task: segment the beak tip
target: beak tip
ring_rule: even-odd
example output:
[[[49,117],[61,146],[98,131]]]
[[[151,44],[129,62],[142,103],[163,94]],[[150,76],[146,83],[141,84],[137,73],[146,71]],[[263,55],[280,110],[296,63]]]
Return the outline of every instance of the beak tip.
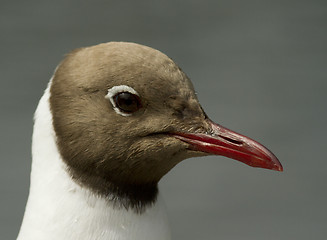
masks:
[[[273,166],[267,168],[270,170],[278,171],[279,172],[283,172],[284,168],[283,170],[283,167],[279,161],[278,162],[273,164]]]
[[[284,170],[282,165],[280,163],[279,167],[278,165],[276,171],[283,172]]]
[[[274,160],[274,166],[273,170],[280,171],[278,172],[283,172],[283,170],[284,170],[282,165],[278,159],[273,155],[275,159]]]

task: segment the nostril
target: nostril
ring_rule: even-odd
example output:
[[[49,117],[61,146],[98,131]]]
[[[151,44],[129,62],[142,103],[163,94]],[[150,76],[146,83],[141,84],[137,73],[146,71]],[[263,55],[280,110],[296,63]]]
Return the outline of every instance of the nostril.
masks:
[[[232,139],[228,137],[220,135],[218,136],[226,140],[227,141],[237,145],[242,145],[243,143],[243,142],[238,140]]]

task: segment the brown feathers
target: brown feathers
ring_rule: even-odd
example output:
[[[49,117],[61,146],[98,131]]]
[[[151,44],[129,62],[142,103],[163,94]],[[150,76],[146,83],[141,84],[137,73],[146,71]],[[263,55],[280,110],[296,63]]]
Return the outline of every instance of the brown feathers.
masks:
[[[186,150],[188,145],[170,136],[166,133],[193,127],[192,121],[202,121],[205,116],[197,100],[191,83],[187,77],[172,60],[160,52],[151,48],[131,43],[117,43],[113,42],[76,50],[69,54],[61,63],[55,73],[50,91],[50,104],[53,117],[53,123],[57,138],[57,144],[60,152],[73,178],[77,182],[123,206],[138,209],[155,201],[157,193],[157,182],[173,167],[185,158],[200,154]],[[142,108],[130,116],[121,116],[115,112],[110,102],[105,97],[109,89],[120,85],[126,85],[134,89],[139,93],[142,104]]]

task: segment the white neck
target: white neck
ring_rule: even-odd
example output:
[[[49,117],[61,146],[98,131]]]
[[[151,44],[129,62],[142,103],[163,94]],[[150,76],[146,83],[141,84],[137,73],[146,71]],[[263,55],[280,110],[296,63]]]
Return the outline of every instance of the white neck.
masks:
[[[33,158],[31,176],[31,184],[29,196],[21,229],[17,240],[69,240],[75,239],[84,240],[88,240],[92,239],[100,240],[104,239],[109,240],[125,240],[129,239],[138,240],[153,240],[170,239],[170,233],[164,208],[160,196],[156,203],[141,214],[134,213],[132,210],[120,209],[116,209],[107,201],[75,183],[67,173],[65,164],[60,155],[55,142],[56,139],[52,124],[52,117],[49,105],[49,90],[51,82],[40,101],[35,114],[35,120],[33,137],[32,152]]]

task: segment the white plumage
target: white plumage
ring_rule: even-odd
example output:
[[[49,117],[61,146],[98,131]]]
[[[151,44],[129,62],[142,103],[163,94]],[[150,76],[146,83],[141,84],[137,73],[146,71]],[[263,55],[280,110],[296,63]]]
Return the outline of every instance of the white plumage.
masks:
[[[124,240],[128,239],[141,240],[163,240],[170,239],[170,234],[164,205],[160,196],[152,208],[148,208],[143,214],[138,214],[131,210],[113,208],[105,199],[97,196],[89,190],[81,187],[73,181],[66,171],[66,167],[58,151],[55,141],[55,134],[52,124],[52,118],[49,106],[49,93],[51,80],[49,85],[40,101],[35,114],[35,120],[32,149],[33,159],[32,163],[31,182],[30,192],[23,221],[19,235],[17,240],[113,240]]]

